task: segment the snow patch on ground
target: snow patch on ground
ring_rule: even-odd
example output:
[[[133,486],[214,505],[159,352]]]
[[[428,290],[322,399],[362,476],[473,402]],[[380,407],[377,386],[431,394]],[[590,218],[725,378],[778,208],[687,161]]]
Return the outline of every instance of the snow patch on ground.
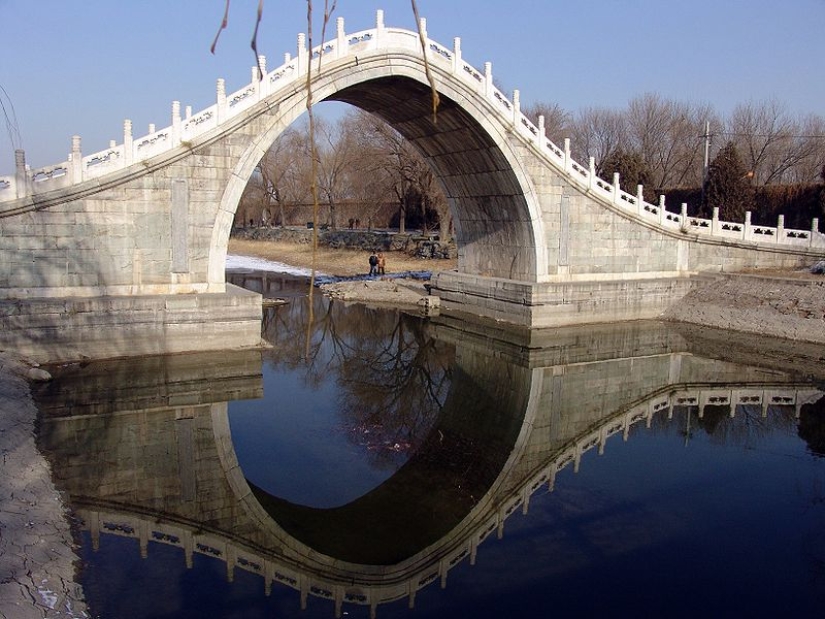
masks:
[[[284,273],[297,276],[304,276],[309,277],[311,273],[310,269],[301,268],[274,261],[256,257],[235,255],[227,255],[226,264],[225,268],[230,271],[247,270],[252,270]],[[316,276],[325,276],[326,274],[316,270]]]

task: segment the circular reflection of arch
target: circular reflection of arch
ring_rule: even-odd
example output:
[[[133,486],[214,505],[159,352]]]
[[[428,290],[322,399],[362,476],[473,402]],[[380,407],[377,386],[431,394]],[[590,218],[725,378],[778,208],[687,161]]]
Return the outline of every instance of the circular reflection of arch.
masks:
[[[460,272],[532,282],[545,280],[548,271],[546,246],[537,191],[507,138],[508,130],[502,122],[503,117],[492,109],[489,102],[460,79],[437,66],[431,66],[441,101],[435,121],[432,114],[432,97],[420,52],[399,47],[367,52],[355,64],[351,61],[326,65],[312,80],[313,99],[342,101],[381,117],[414,145],[429,163],[443,186],[456,222],[456,238],[459,249],[458,268]],[[279,135],[306,111],[307,92],[302,86],[278,102],[266,100],[256,105],[257,114],[250,114],[249,119],[262,125],[261,135],[252,142],[238,160],[222,198],[211,240],[208,276],[210,284],[222,285],[230,228],[242,193],[257,164]]]
[[[266,518],[259,522],[263,530],[285,545],[276,559],[243,541],[243,535],[227,535],[198,523],[168,522],[151,514],[113,511],[114,505],[96,505],[92,502],[81,506],[78,512],[91,531],[93,544],[102,533],[139,539],[142,556],[148,556],[147,547],[150,541],[180,547],[186,554],[187,566],[192,567],[192,553],[198,553],[222,559],[226,562],[228,580],[232,581],[234,569],[240,568],[263,576],[267,594],[273,581],[300,590],[303,607],[309,595],[333,600],[339,617],[343,603],[368,604],[374,617],[377,605],[408,597],[412,607],[418,590],[439,579],[445,585],[448,571],[469,556],[472,564],[476,548],[494,529],[502,530],[505,520],[521,506],[527,507],[531,495],[544,485],[552,487],[556,473],[570,465],[577,471],[581,455],[594,448],[601,454],[608,439],[615,436],[627,438],[631,428],[638,425],[650,427],[653,417],[672,416],[675,407],[696,407],[700,416],[704,409],[726,407],[731,418],[738,414],[739,407],[756,407],[764,418],[772,407],[789,408],[796,419],[804,418],[807,411],[821,416],[823,392],[806,385],[761,383],[748,385],[684,384],[664,387],[605,417],[594,426],[570,439],[565,445],[542,458],[537,467],[528,471],[514,469],[525,455],[522,449],[529,437],[533,420],[525,415],[516,439],[514,451],[488,493],[464,519],[439,543],[397,566],[348,565],[319,555],[272,522],[268,514],[255,507],[256,500],[244,486],[245,480],[236,463],[225,472],[249,516]],[[222,464],[231,467],[233,459],[226,404],[212,404],[211,414]],[[527,412],[537,410],[541,384],[541,372],[532,374],[538,389],[531,389],[526,405]],[[501,427],[494,419],[481,433]],[[517,478],[517,483],[504,484],[508,477]],[[453,423],[444,423],[444,430],[453,427]],[[436,555],[426,560],[430,551]]]
[[[446,556],[483,524],[482,520],[488,516],[499,484],[506,480],[512,467],[521,461],[531,431],[541,391],[542,372],[487,359],[471,368],[457,365],[442,416],[416,454],[388,480],[361,497],[344,506],[322,509],[297,505],[265,493],[247,482],[233,452],[227,410],[213,409],[213,427],[229,483],[250,518],[258,522],[262,529],[284,543],[286,556],[294,556],[306,571],[344,582],[385,584],[394,581],[403,581]],[[508,375],[506,380],[495,380],[502,371]]]

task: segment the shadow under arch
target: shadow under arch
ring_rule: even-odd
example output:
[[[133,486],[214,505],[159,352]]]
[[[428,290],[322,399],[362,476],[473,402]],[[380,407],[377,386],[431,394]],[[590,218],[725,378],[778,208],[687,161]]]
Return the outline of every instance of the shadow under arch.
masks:
[[[436,118],[432,113],[432,97],[422,60],[414,51],[399,49],[361,57],[358,61],[325,65],[321,73],[313,73],[312,87],[313,99],[345,102],[380,117],[412,143],[430,165],[445,191],[455,222],[457,245],[459,249],[458,270],[463,273],[531,282],[541,281],[548,271],[546,242],[537,192],[515,149],[507,138],[510,131],[485,98],[442,69],[432,66],[441,102]],[[224,283],[224,268],[230,229],[243,191],[257,164],[281,133],[306,111],[307,87],[303,84],[282,100],[266,99],[254,106],[245,123],[259,120],[264,126],[239,157],[221,199],[209,249],[208,279],[211,285]]]

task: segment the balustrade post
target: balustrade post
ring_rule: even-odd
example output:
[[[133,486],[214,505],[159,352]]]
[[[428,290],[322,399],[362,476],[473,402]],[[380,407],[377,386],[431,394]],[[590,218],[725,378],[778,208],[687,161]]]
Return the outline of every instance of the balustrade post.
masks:
[[[638,183],[637,188],[636,200],[637,204],[637,213],[641,216],[644,212],[644,198],[643,185]]]
[[[16,197],[19,198],[25,197],[30,194],[30,185],[25,162],[25,151],[21,149],[15,149],[15,183]]]
[[[306,47],[306,37],[305,33],[299,33],[297,40],[297,71],[298,75],[303,75],[308,69],[308,63],[307,59],[308,53]]]
[[[385,29],[384,18],[384,12],[381,8],[376,11],[376,43],[380,43],[383,38]]]
[[[191,119],[192,113],[192,106],[188,104],[185,108],[185,119],[187,120]]]
[[[682,203],[681,206],[680,216],[681,218],[681,226],[685,229],[689,229],[689,224],[687,210],[687,203]]]
[[[665,199],[666,199],[664,194],[659,194],[658,215],[658,220],[660,225],[664,225],[666,208]]]
[[[595,157],[591,156],[589,159],[589,188],[592,189],[595,187],[597,176],[596,177]],[[567,163],[566,163],[569,158],[569,138],[565,138],[564,145],[565,155],[565,170],[567,170]]]
[[[563,143],[564,154],[563,167],[566,172],[570,172],[571,167],[570,144],[570,138],[564,138],[564,145]]]
[[[814,245],[814,237],[818,234],[819,230],[819,218],[813,218],[811,226],[811,234],[809,238],[809,245],[812,246]]]
[[[719,230],[719,207],[713,207],[712,212],[712,216],[711,233],[715,235]]]
[[[81,137],[76,135],[72,137],[72,148],[70,157],[71,161],[71,179],[72,183],[82,183],[83,177],[81,143]]]
[[[224,120],[226,113],[226,105],[227,103],[225,87],[225,80],[222,78],[218,78],[216,85],[216,120],[218,125]]]
[[[427,30],[427,23],[426,18],[422,17],[419,20],[419,28],[420,34],[424,39],[426,41],[428,37]]]
[[[538,119],[538,132],[536,137],[539,147],[542,151],[546,148],[546,132],[545,119],[544,115],[540,115]]]
[[[269,83],[269,81],[265,79],[267,74],[266,59],[265,55],[258,55],[258,63],[253,75],[253,82],[256,86],[258,93],[258,100],[262,99],[269,94],[267,87]]]
[[[777,234],[776,243],[783,243],[786,241],[785,234],[785,219],[783,214],[778,215],[777,228]]]
[[[180,101],[172,101],[172,147],[179,145],[181,140],[181,126]]]
[[[336,21],[337,32],[336,45],[337,58],[342,58],[348,55],[348,46],[345,29],[345,22],[343,17],[338,17]]]
[[[520,107],[520,92],[517,88],[513,92],[513,108],[512,121],[517,129],[519,125]]]
[[[150,123],[148,126],[148,134],[152,134],[156,132],[156,127],[155,123]]]
[[[492,92],[493,85],[492,66],[492,62],[485,62],[484,67],[485,78],[484,81],[484,94],[489,97]]]
[[[743,233],[743,240],[749,240],[752,238],[751,219],[751,211],[746,211],[745,215],[745,219]]]
[[[613,200],[614,204],[619,204],[620,192],[620,172],[614,172],[613,177],[612,190],[613,188]]]
[[[127,166],[131,165],[134,159],[132,125],[132,120],[126,119],[123,126],[124,140],[124,153],[125,165]]]
[[[455,37],[453,41],[454,42],[453,55],[453,70],[452,68],[454,74],[459,74],[462,69],[462,62],[461,41],[460,37]]]

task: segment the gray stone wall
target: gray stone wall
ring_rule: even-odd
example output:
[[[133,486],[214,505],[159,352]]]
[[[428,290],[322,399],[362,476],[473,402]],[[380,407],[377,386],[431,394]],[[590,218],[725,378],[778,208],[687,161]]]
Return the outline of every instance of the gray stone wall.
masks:
[[[412,255],[433,258],[455,258],[457,251],[454,239],[443,242],[435,235],[425,235],[415,232],[401,234],[396,232],[341,229],[323,229],[318,231],[318,244],[333,249],[346,249],[366,251],[400,251]],[[251,240],[277,241],[301,244],[308,244],[312,242],[313,230],[305,227],[274,227],[253,226],[249,227],[234,227],[231,233],[232,237]]]

